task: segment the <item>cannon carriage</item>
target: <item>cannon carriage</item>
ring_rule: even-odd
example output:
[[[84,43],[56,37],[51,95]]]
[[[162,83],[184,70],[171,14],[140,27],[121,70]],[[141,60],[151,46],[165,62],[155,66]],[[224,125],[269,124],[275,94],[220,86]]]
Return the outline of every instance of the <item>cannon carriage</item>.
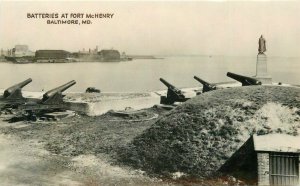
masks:
[[[183,95],[182,91],[162,78],[160,78],[160,80],[163,84],[167,86],[167,96],[161,96],[160,103],[162,104],[171,105],[175,103],[176,102],[184,102],[190,98],[186,98],[185,95]]]

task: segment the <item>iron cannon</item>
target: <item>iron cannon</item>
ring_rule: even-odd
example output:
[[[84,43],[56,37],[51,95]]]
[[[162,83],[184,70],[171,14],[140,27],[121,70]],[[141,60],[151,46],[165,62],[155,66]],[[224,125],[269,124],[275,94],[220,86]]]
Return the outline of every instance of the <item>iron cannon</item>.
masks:
[[[186,98],[183,94],[182,91],[171,84],[162,78],[160,78],[160,80],[163,84],[167,86],[168,90],[167,91],[167,96],[161,96],[160,103],[163,104],[168,104],[170,105],[176,102],[184,102],[190,98]]]
[[[216,85],[209,83],[196,76],[194,76],[194,80],[195,79],[203,85],[202,93],[210,91],[215,90],[217,89]]]
[[[43,95],[42,99],[38,99],[28,98],[26,100],[23,104],[18,105],[17,110],[17,115],[7,121],[12,122],[14,122],[24,120],[32,121],[57,119],[56,117],[64,116],[65,115],[69,113],[64,111],[68,110],[72,110],[72,104],[63,100],[64,96],[62,93],[76,83],[73,79],[72,81],[53,89],[48,91],[44,94]],[[61,115],[58,113],[62,113]]]
[[[22,95],[22,91],[21,93],[22,88],[26,86],[27,85],[32,82],[32,79],[30,78],[26,80],[10,87],[4,91],[3,98],[10,99],[24,99]]]
[[[242,83],[242,86],[249,86],[256,85],[260,85],[262,84],[261,81],[258,80],[254,78],[241,75],[236,74],[229,72],[228,71],[227,76],[236,80]]]
[[[75,84],[77,83],[73,80],[72,81],[53,89],[46,92],[43,96],[41,100],[28,102],[24,104],[19,106],[19,109],[24,110],[27,112],[32,113],[43,113],[52,112],[58,110],[67,110],[67,105],[63,100],[64,95],[61,93],[63,92]]]
[[[53,89],[48,91],[44,94],[42,99],[42,103],[47,104],[58,104],[63,102],[63,99],[64,95],[62,95],[62,91],[63,92],[75,84],[76,84],[76,81],[73,80],[65,84]]]
[[[3,96],[0,97],[0,111],[8,109],[16,108],[20,105],[25,103],[29,100],[28,99],[23,97],[22,94],[22,88],[29,84],[33,80],[30,78],[26,80],[8,88],[4,91]]]

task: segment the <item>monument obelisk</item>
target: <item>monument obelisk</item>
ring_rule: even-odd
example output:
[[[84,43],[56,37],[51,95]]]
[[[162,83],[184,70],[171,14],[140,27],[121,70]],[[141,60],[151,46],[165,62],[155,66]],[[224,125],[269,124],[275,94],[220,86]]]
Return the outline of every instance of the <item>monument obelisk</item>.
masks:
[[[260,36],[258,44],[259,44],[258,51],[257,59],[256,70],[256,74],[255,78],[259,80],[264,84],[270,84],[272,83],[272,79],[271,76],[268,75],[267,66],[267,55],[263,52],[266,52],[266,41],[263,37],[263,35]]]

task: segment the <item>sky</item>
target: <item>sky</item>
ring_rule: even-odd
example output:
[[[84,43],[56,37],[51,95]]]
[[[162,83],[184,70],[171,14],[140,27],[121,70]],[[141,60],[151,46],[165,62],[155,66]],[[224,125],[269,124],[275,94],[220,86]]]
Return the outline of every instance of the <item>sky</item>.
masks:
[[[115,1],[107,2],[103,1],[81,2],[66,1],[62,2],[58,1],[51,2],[47,1],[26,1],[20,2],[0,1],[0,49],[12,48],[17,44],[27,44],[32,51],[40,49],[61,49],[71,51],[94,49],[96,45],[101,49],[108,49],[113,48],[128,54],[159,55],[217,55],[240,56],[253,56],[257,55],[258,39],[262,33],[267,43],[267,56],[300,57],[300,1],[240,1],[236,2],[230,1],[193,1],[189,2],[175,1],[145,1],[141,2],[127,1]],[[47,19],[39,19],[27,18],[27,13],[92,13],[110,13],[115,15],[110,19],[92,19],[92,24],[86,25],[59,25],[47,24]]]

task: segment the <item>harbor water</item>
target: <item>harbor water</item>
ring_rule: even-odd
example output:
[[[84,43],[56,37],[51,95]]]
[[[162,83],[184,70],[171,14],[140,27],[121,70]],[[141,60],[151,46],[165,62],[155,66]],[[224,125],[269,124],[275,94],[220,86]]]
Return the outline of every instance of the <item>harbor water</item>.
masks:
[[[256,68],[256,56],[252,57],[209,56],[168,56],[161,59],[137,59],[132,61],[120,62],[96,62],[74,63],[56,63],[34,64],[15,64],[6,62],[0,63],[0,67],[1,71],[0,76],[2,80],[0,83],[0,88],[5,88],[31,77],[34,81],[23,89],[31,91],[46,91],[72,80],[76,80],[77,84],[68,90],[70,92],[84,92],[87,87],[95,87],[104,92],[140,92],[160,90],[167,88],[159,81],[159,78],[164,78],[172,84],[180,88],[189,87],[196,87],[200,84],[192,78],[196,75],[209,82],[215,83],[220,82],[233,81],[225,75],[228,71],[248,76],[254,76]],[[280,82],[292,84],[300,84],[300,58],[268,57],[268,72],[272,77],[274,82]]]

